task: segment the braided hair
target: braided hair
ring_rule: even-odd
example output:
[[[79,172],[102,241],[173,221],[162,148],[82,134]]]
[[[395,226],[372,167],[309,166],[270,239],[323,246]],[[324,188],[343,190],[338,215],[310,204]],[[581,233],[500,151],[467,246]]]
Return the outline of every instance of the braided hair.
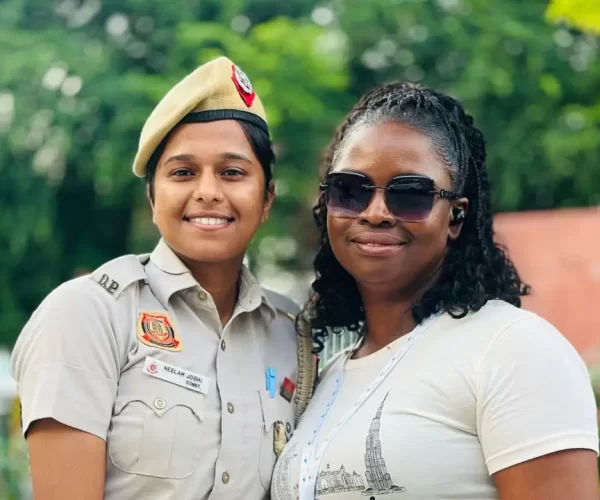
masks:
[[[469,206],[460,235],[455,241],[450,242],[439,280],[421,298],[412,308],[412,315],[417,325],[434,313],[447,312],[454,318],[462,318],[470,311],[479,311],[488,300],[501,299],[520,308],[521,296],[529,294],[529,287],[523,283],[503,247],[494,241],[493,222],[490,199],[490,188],[485,164],[486,154],[484,136],[457,100],[433,90],[405,83],[396,82],[379,86],[365,94],[338,127],[332,140],[322,156],[321,177],[325,177],[334,167],[349,136],[356,128],[392,121],[411,126],[430,138],[436,152],[447,168],[455,192],[469,200]],[[310,320],[317,353],[321,350],[330,331],[352,330],[361,334],[360,326],[366,321],[361,298],[354,279],[338,262],[333,252],[327,233],[327,208],[324,196],[322,192],[312,211],[320,235],[321,246],[314,260],[316,277],[312,285],[313,292],[304,310],[304,316]]]

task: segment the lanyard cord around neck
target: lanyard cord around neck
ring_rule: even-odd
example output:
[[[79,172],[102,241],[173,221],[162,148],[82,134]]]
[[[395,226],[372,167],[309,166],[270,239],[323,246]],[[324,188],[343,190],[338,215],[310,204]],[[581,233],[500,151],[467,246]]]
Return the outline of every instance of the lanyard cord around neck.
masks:
[[[406,354],[419,337],[437,317],[437,315],[428,318],[407,335],[406,344],[396,352],[346,414],[334,426],[321,444],[319,443],[322,429],[338,396],[343,383],[344,368],[347,361],[353,353],[354,348],[345,356],[338,371],[333,392],[321,416],[317,425],[312,432],[310,439],[304,448],[301,460],[299,475],[299,500],[314,500],[314,496],[318,467],[328,445],[337,433],[357,411],[384,379],[395,367]]]

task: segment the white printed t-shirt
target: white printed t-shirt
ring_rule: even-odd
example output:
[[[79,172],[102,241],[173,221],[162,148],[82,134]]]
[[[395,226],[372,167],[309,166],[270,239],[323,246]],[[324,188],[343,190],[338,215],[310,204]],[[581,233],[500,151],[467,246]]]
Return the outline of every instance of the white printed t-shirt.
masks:
[[[583,361],[564,337],[547,322],[534,314],[514,307],[502,301],[491,301],[478,312],[454,320],[447,313],[433,320],[417,339],[402,359],[328,444],[316,473],[315,498],[323,500],[485,500],[498,498],[491,475],[507,467],[560,450],[580,448],[598,451],[596,406],[589,376]],[[385,348],[364,358],[344,362],[348,349],[333,360],[324,371],[311,403],[276,466],[271,491],[273,500],[297,500],[301,455],[331,398],[339,371],[343,367],[343,385],[320,434],[320,443],[355,403],[396,351],[403,348],[409,336],[403,336]]]

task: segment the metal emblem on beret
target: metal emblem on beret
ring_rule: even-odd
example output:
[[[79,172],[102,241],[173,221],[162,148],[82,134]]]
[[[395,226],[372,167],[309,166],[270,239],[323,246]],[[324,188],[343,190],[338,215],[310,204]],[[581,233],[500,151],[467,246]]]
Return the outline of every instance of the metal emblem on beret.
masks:
[[[143,343],[149,346],[172,351],[179,351],[183,348],[181,341],[171,324],[166,314],[162,313],[154,313],[142,312],[139,317],[138,322],[137,337]]]
[[[238,92],[241,97],[245,103],[247,107],[251,107],[254,99],[256,95],[249,79],[245,73],[241,69],[235,65],[232,65],[232,80],[235,85]]]
[[[238,67],[234,65],[234,72],[238,82],[241,87],[245,92],[249,94],[253,92],[253,88],[251,83],[249,79],[245,73]]]

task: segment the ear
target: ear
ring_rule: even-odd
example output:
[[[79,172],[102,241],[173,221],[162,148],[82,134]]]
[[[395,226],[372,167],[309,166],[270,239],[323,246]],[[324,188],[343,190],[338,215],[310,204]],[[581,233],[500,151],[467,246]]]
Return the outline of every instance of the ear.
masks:
[[[454,241],[458,238],[462,230],[463,225],[466,218],[469,203],[467,198],[461,198],[453,203],[451,207],[448,234],[448,240]]]
[[[150,206],[152,213],[152,220],[156,225],[155,211],[153,199],[151,191],[152,189],[150,184],[146,182],[146,196]]]
[[[270,181],[268,186],[264,204],[263,208],[263,212],[261,222],[266,222],[269,216],[271,208],[275,198],[275,185],[274,181]]]

